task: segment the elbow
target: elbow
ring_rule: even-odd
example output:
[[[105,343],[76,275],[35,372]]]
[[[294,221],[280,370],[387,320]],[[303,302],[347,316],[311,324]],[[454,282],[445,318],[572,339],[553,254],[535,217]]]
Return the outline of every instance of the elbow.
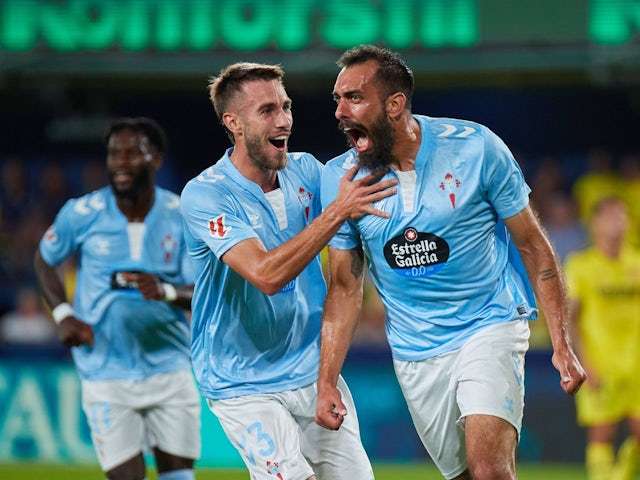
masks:
[[[284,289],[288,290],[293,289],[297,280],[297,275],[293,278],[291,278],[291,274],[287,275],[284,272],[277,275],[256,275],[251,283],[263,293],[270,296],[279,293]]]
[[[282,282],[268,281],[264,281],[266,282],[262,282],[254,284],[261,292],[269,296],[274,295],[282,290],[286,284]]]

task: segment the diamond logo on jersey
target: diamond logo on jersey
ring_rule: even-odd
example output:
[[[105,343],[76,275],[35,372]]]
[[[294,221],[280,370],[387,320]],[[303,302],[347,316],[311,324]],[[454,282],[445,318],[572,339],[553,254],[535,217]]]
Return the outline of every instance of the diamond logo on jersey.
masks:
[[[211,236],[215,238],[225,238],[232,227],[225,225],[225,213],[219,216],[209,220],[209,224],[208,226]]]
[[[168,263],[171,259],[172,254],[177,244],[171,235],[167,234],[161,243],[161,247],[165,254],[165,263]]]
[[[301,186],[298,191],[298,199],[301,204],[304,208],[306,221],[309,219],[310,204],[313,197],[312,193],[308,192]]]
[[[450,250],[448,243],[443,239],[431,233],[421,232],[412,227],[408,227],[401,234],[394,237],[385,244],[383,251],[388,264],[397,274],[407,277],[421,278],[432,275],[441,269],[448,261]]]
[[[454,179],[453,174],[447,173],[444,178],[444,181],[440,183],[440,189],[444,191],[449,192],[449,198],[453,209],[457,208],[456,207],[456,200],[455,189],[459,188],[461,183],[458,179]]]

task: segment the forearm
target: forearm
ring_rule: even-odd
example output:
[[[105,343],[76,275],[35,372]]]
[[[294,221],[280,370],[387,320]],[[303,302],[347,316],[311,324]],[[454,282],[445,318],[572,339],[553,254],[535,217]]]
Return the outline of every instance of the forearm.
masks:
[[[337,208],[331,205],[298,234],[284,243],[269,251],[265,249],[261,242],[253,239],[249,241],[242,242],[231,249],[222,257],[223,261],[258,288],[265,293],[271,295],[276,293],[280,290],[289,282],[296,278],[337,232],[346,217],[340,213]]]
[[[63,279],[60,270],[47,264],[41,256],[39,249],[37,249],[34,258],[34,267],[42,295],[50,308],[52,309],[60,304],[69,302],[65,289]]]
[[[357,325],[362,307],[364,274],[364,255],[360,248],[349,250],[340,250],[329,248],[330,281],[329,288],[323,314],[320,368],[318,384],[320,389],[324,386],[335,387]]]
[[[355,331],[360,312],[361,301],[356,298],[346,298],[342,296],[333,295],[327,299],[323,316],[320,365],[318,384],[320,389],[324,384],[335,388]]]
[[[551,246],[546,239],[537,244],[535,248],[521,250],[521,255],[540,307],[545,317],[553,349],[557,352],[567,349],[571,342],[570,328],[567,307],[566,291],[561,269]]]

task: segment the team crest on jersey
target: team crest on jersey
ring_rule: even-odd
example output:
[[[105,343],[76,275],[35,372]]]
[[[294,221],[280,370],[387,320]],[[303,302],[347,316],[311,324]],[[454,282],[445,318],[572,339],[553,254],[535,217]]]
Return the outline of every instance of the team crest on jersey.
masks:
[[[267,473],[270,475],[274,475],[277,479],[282,480],[283,480],[283,477],[281,473],[280,474],[279,464],[280,463],[276,462],[267,461],[266,463]]]
[[[58,239],[54,226],[50,226],[46,231],[44,235],[45,240],[49,242],[54,242]]]
[[[306,191],[303,187],[299,187],[298,194],[298,199],[304,209],[305,214],[305,218],[308,220],[309,219],[310,205],[313,195],[311,192]]]
[[[209,220],[208,225],[209,231],[212,237],[217,238],[225,238],[232,227],[225,224],[225,213],[219,216]]]
[[[461,183],[460,180],[454,178],[451,173],[447,173],[444,178],[444,179],[440,184],[440,189],[448,193],[451,204],[453,209],[457,208],[456,207],[456,197],[455,190],[460,187]]]
[[[170,234],[167,234],[161,243],[161,248],[163,249],[165,256],[165,263],[167,263],[171,260],[172,254],[177,244],[176,242]]]
[[[407,227],[402,233],[389,240],[383,248],[385,258],[390,267],[399,275],[416,278],[429,276],[440,270],[448,261],[450,250],[448,243],[442,238],[432,233],[420,232],[413,227]]]

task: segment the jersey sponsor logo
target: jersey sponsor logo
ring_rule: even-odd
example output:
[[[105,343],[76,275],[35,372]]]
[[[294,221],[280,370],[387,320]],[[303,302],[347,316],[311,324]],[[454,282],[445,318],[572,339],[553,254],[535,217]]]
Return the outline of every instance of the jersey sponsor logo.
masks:
[[[296,285],[296,279],[294,279],[286,284],[278,293],[286,293],[294,290]]]
[[[451,173],[446,173],[443,181],[439,185],[440,189],[448,193],[451,204],[453,209],[457,208],[456,207],[456,200],[455,189],[459,188],[461,184],[460,180],[454,178]]]
[[[383,251],[388,264],[398,275],[417,278],[433,275],[445,265],[449,258],[450,250],[448,243],[443,239],[431,233],[421,232],[412,227],[407,227],[403,233],[392,238],[385,245]]]
[[[475,128],[467,126],[463,126],[461,130],[456,126],[452,124],[444,123],[441,125],[446,129],[436,136],[441,137],[447,137],[451,136],[455,138],[465,138],[472,134],[476,132]]]
[[[297,195],[298,200],[304,209],[306,221],[309,219],[310,205],[313,195],[311,192],[306,191],[303,187],[299,187]]]
[[[225,238],[229,232],[233,227],[225,225],[225,217],[226,213],[219,216],[209,220],[208,225],[209,231],[212,237],[217,238]]]
[[[119,271],[111,273],[111,288],[119,290],[126,289],[134,290],[139,288],[137,282],[128,278],[132,274],[136,274],[141,272],[138,271]]]

